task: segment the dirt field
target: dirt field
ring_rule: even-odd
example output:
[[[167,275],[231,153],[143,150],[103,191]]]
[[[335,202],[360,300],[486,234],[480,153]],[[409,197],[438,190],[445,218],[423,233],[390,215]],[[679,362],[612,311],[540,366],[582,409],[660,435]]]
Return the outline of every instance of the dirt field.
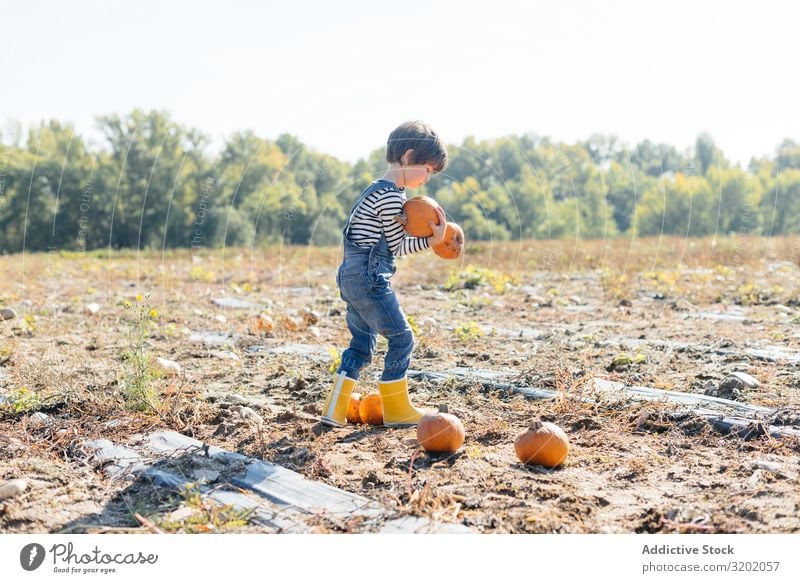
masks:
[[[418,336],[411,369],[447,374],[443,382],[411,378],[412,399],[423,408],[444,404],[465,423],[465,446],[450,456],[417,452],[414,430],[359,426],[323,431],[315,424],[332,378],[333,361],[349,341],[334,279],[340,250],[292,248],[93,253],[0,257],[0,307],[14,308],[17,318],[0,323],[0,479],[27,480],[26,492],[0,502],[0,532],[130,532],[150,530],[256,532],[261,529],[236,512],[201,501],[190,491],[157,487],[144,479],[111,481],[92,460],[84,442],[101,437],[123,446],[157,429],[171,429],[219,447],[279,464],[316,480],[379,502],[398,516],[412,515],[461,524],[482,533],[588,533],[623,532],[784,533],[800,531],[800,440],[791,434],[775,438],[766,427],[800,430],[800,239],[751,239],[490,243],[471,244],[462,260],[447,263],[428,253],[400,260],[394,286]],[[591,378],[665,390],[710,395],[775,410],[741,431],[725,433],[680,405],[596,392]],[[568,433],[572,448],[565,465],[555,470],[520,465],[514,454],[513,439],[536,417],[555,422]],[[485,380],[556,392],[555,399],[536,401]],[[356,391],[375,392],[386,341]],[[327,521],[321,516],[316,531],[366,531],[358,522]],[[757,388],[722,382],[732,371],[746,372],[760,382]],[[178,362],[181,374],[156,373],[157,357]],[[194,520],[178,520],[175,509],[194,507]],[[242,406],[259,414],[263,424],[247,418]]]

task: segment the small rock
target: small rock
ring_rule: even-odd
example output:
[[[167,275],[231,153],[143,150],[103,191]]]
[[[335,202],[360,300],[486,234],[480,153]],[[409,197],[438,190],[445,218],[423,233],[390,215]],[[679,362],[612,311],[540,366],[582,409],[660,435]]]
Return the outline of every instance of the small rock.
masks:
[[[798,477],[797,473],[787,469],[780,463],[762,459],[753,462],[753,467],[759,471],[761,470],[775,474],[785,478],[794,479]]]
[[[757,468],[763,469],[773,473],[781,473],[783,467],[779,463],[766,460],[757,460],[753,462],[753,466]]]
[[[436,329],[437,325],[437,321],[432,317],[427,317],[422,319],[419,323],[420,328],[424,330],[427,333],[431,333]]]
[[[756,469],[747,481],[748,487],[753,488],[757,486],[763,475],[763,471],[760,469]]]
[[[759,381],[752,376],[744,372],[737,371],[730,374],[729,377],[734,377],[740,380],[746,387],[751,388],[756,388],[760,386]]]
[[[166,376],[179,376],[181,373],[181,366],[177,362],[159,357],[156,360],[156,367],[160,372]]]
[[[85,306],[84,311],[84,315],[92,316],[98,314],[100,310],[99,304],[93,302]]]
[[[16,313],[11,309],[7,308],[3,308],[5,309],[0,310],[0,321],[13,319],[16,317]]]
[[[711,393],[706,393],[717,397],[732,400],[739,400],[746,386],[744,382],[735,376],[728,376],[720,382],[715,391]]]
[[[308,330],[315,338],[319,338],[321,337],[321,333],[320,329],[316,326],[310,326]]]
[[[214,470],[200,469],[196,469],[193,473],[195,480],[199,482],[212,483],[218,480],[220,476],[219,472]]]
[[[264,419],[255,411],[252,408],[244,406],[236,406],[231,409],[239,415],[242,419],[246,421],[251,422],[258,424],[264,424]]]
[[[240,357],[236,354],[230,351],[216,351],[211,353],[214,356],[220,358],[224,360],[236,361],[240,361]]]
[[[194,516],[199,513],[199,509],[191,508],[186,506],[182,506],[177,509],[165,517],[168,522],[183,522]]]
[[[537,305],[543,307],[552,305],[552,301],[543,297],[539,295],[529,295],[526,297],[526,301]]]
[[[21,479],[13,479],[4,482],[0,482],[0,500],[13,498],[21,494],[27,490],[28,486],[28,481]]]
[[[43,427],[49,425],[53,423],[52,419],[46,414],[42,412],[34,412],[29,418],[29,424],[34,427]]]
[[[223,397],[222,402],[227,404],[236,405],[247,405],[251,402],[243,396],[233,393],[235,394],[228,394]]]
[[[220,314],[219,314],[214,317],[215,321],[216,321],[223,324],[227,323],[227,318],[224,316]]]

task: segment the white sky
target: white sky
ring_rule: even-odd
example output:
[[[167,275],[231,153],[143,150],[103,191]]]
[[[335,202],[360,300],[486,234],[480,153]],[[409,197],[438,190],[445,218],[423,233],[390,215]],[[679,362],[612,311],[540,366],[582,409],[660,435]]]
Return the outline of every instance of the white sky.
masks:
[[[232,131],[249,128],[270,140],[288,131],[312,148],[352,161],[383,145],[390,130],[406,119],[424,119],[449,143],[459,144],[468,134],[483,139],[532,132],[571,142],[598,132],[615,134],[630,144],[645,138],[685,148],[702,131],[709,131],[728,158],[745,161],[752,155],[770,154],[785,136],[800,140],[800,100],[797,67],[800,2],[592,2],[586,1],[512,2],[496,0],[449,2],[402,0],[381,3],[356,0],[253,2],[239,1],[0,2],[0,121],[14,117],[26,123],[50,117],[73,122],[83,134],[91,133],[95,115],[153,108],[169,110],[178,122],[204,130],[219,141]]]

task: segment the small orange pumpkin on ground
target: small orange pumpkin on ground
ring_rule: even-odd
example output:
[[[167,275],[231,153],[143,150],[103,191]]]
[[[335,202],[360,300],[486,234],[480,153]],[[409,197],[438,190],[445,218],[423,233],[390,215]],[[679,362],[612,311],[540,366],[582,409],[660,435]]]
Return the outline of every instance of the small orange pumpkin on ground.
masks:
[[[425,196],[416,196],[406,201],[403,206],[403,213],[406,218],[405,230],[412,236],[417,237],[427,237],[433,234],[432,230],[429,223],[431,221],[438,225],[439,221],[435,208],[441,208],[439,204],[432,198]]]
[[[361,402],[361,393],[353,393],[348,404],[346,415],[347,422],[356,424],[361,423],[361,419],[359,409]]]
[[[518,458],[524,464],[540,465],[550,468],[558,466],[566,459],[569,448],[569,444],[567,436],[563,430],[553,423],[535,420],[527,430],[518,436],[515,442],[515,451]]]
[[[465,437],[465,429],[459,418],[446,412],[446,408],[441,408],[438,412],[423,415],[417,426],[417,440],[420,446],[428,452],[443,453],[452,453],[456,451],[463,445]]]
[[[359,407],[359,415],[362,423],[365,423],[371,425],[383,425],[383,414],[381,398],[379,394],[371,394],[364,397],[361,401]]]
[[[454,223],[448,222],[446,228],[445,236],[443,241],[433,246],[433,251],[440,257],[444,259],[456,259],[461,255],[464,243],[464,233],[460,226]]]

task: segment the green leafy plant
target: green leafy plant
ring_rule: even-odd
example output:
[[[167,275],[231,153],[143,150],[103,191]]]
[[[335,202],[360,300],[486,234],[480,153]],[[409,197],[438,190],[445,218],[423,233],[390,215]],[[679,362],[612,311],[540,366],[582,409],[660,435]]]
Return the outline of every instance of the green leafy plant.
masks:
[[[15,415],[30,413],[37,411],[42,408],[42,400],[39,395],[24,386],[22,386],[11,392],[7,397],[7,402],[2,406]]]
[[[133,410],[159,412],[159,394],[154,388],[152,382],[156,377],[152,368],[152,358],[148,353],[148,339],[158,315],[156,310],[148,308],[145,302],[146,298],[137,294],[135,304],[128,301],[122,301],[122,307],[131,314],[127,320],[126,341],[126,349],[122,357],[128,365],[124,381],[125,399],[128,406]]]
[[[469,266],[465,269],[460,271],[454,271],[450,273],[444,285],[444,290],[451,291],[461,289],[474,289],[480,286],[489,286],[493,288],[495,292],[501,294],[506,292],[510,284],[518,284],[518,279],[509,275],[492,270],[492,269]]]
[[[480,327],[473,321],[469,322],[463,323],[456,327],[455,332],[456,336],[462,341],[474,341],[481,337],[483,333]]]
[[[224,530],[229,530],[245,526],[254,509],[238,510],[231,505],[221,505],[203,497],[199,486],[194,483],[186,485],[181,492],[184,506],[195,511],[187,516],[184,520],[179,521],[161,520],[158,525],[165,530],[192,533],[197,533]]]

